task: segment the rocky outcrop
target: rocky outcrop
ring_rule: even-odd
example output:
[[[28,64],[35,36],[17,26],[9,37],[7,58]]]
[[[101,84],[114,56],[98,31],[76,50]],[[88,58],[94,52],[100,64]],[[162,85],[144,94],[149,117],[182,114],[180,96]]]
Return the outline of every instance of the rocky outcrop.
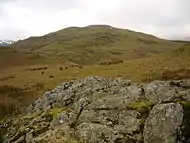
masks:
[[[26,115],[14,118],[10,121],[3,122],[0,126],[3,132],[1,133],[3,142],[24,142],[28,143],[39,142],[65,142],[104,143],[164,143],[189,142],[190,114],[190,80],[176,81],[156,81],[146,84],[136,84],[127,80],[117,79],[109,79],[98,77],[90,77],[61,84],[53,90],[45,93],[42,97],[28,107]]]

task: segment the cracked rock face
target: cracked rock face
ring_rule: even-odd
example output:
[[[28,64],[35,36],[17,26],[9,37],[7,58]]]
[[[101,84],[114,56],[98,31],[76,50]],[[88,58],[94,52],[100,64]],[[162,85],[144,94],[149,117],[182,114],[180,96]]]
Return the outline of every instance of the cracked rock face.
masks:
[[[183,122],[183,108],[180,104],[176,103],[170,103],[166,104],[159,104],[157,105],[151,110],[149,115],[147,119],[146,120],[144,128],[144,143],[166,143],[171,142],[173,143],[178,142],[182,142],[183,139],[181,137],[182,135],[181,126]]]
[[[190,80],[176,81],[156,81],[146,84],[135,84],[127,80],[103,78],[95,76],[65,83],[63,83],[53,90],[45,93],[43,97],[40,98],[35,102],[29,106],[27,110],[29,115],[36,115],[33,117],[27,117],[27,120],[20,120],[17,122],[6,122],[0,126],[5,132],[2,136],[4,142],[12,140],[13,141],[21,142],[23,141],[27,143],[32,142],[69,142],[77,143],[78,141],[83,143],[165,143],[183,143],[190,142],[190,91]],[[9,132],[5,133],[7,129]]]

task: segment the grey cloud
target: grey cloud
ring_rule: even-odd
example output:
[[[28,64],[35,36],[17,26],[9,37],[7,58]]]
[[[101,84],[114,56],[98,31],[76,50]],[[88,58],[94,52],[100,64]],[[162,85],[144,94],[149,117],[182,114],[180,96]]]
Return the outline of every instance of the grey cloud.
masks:
[[[0,0],[0,2],[1,4],[7,2],[11,2],[16,1],[18,0]]]
[[[23,39],[27,37],[28,37],[29,33],[27,33],[27,32],[20,29],[18,29],[7,27],[9,28],[0,28],[0,39],[1,37],[3,41],[4,40],[14,39],[12,40],[17,39]]]
[[[31,8],[30,7],[34,9],[32,10],[37,10],[41,11],[46,10],[50,11],[53,10],[65,10],[75,7],[76,3],[76,0],[66,0],[68,1],[62,0],[26,0],[28,1],[24,0],[19,0],[19,1],[23,6],[27,7]]]
[[[178,37],[178,38],[184,36],[182,35],[190,36],[190,30],[190,29],[186,29],[187,25],[189,25],[190,27],[190,11],[188,7],[190,5],[190,1],[186,0],[171,0],[169,3],[169,0],[164,2],[157,5],[148,5],[150,6],[144,5],[137,5],[136,8],[130,9],[130,6],[127,10],[125,5],[123,6],[123,10],[118,11],[117,24],[123,26],[129,27],[135,30],[135,29],[140,30],[143,32],[147,32],[151,34],[155,34],[160,37],[172,39]],[[109,17],[109,18],[105,16],[107,20],[112,18],[112,16]],[[147,28],[151,29],[150,30],[150,31],[146,29]]]
[[[65,28],[67,26],[82,26],[90,24],[107,24],[123,28],[128,28],[134,30],[152,34],[163,38],[190,37],[190,8],[189,10],[190,1],[188,0],[120,0],[26,0],[0,0],[0,33],[2,33],[6,30],[6,34],[0,34],[0,39],[5,38],[11,38],[24,37],[36,35],[40,35],[40,33],[48,33],[55,29]]]

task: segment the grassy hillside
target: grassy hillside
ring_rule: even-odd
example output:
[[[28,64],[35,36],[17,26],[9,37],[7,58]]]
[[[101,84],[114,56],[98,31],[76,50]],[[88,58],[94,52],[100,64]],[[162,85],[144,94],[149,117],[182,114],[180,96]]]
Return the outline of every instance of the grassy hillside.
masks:
[[[84,28],[74,27],[67,28],[41,37],[32,37],[28,39],[20,41],[15,44],[11,46],[24,51],[31,51],[36,54],[42,55],[46,57],[50,57],[55,60],[62,61],[67,61],[79,64],[86,64],[90,65],[104,61],[110,61],[125,60],[139,58],[149,55],[154,54],[165,52],[178,47],[182,44],[178,44],[180,43],[165,40],[149,35],[128,30],[124,29],[120,29],[109,26],[103,25],[92,25]]]
[[[8,113],[13,111],[21,106],[27,105],[33,101],[40,96],[46,91],[52,89],[62,82],[72,80],[83,77],[96,75],[106,77],[119,77],[131,80],[137,82],[147,82],[159,79],[164,80],[179,79],[190,78],[190,45],[186,45],[178,49],[167,53],[146,57],[144,58],[125,61],[122,63],[111,65],[97,65],[78,67],[74,67],[66,65],[60,64],[48,65],[47,69],[39,70],[26,70],[27,68],[34,69],[38,69],[45,66],[41,64],[29,66],[23,66],[7,68],[0,71],[0,99],[1,103],[0,112],[3,113]]]
[[[8,67],[17,66],[33,64],[38,63],[43,60],[45,60],[45,58],[39,55],[37,55],[33,53],[26,52],[22,52],[19,50],[13,48],[7,47],[0,47],[0,68],[1,70],[4,69]]]

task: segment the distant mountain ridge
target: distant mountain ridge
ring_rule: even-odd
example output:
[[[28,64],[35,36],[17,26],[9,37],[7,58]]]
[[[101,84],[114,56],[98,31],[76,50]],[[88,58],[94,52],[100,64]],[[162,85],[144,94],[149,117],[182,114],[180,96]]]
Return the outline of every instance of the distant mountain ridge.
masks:
[[[12,44],[16,42],[12,40],[0,40],[0,46],[7,46]]]

